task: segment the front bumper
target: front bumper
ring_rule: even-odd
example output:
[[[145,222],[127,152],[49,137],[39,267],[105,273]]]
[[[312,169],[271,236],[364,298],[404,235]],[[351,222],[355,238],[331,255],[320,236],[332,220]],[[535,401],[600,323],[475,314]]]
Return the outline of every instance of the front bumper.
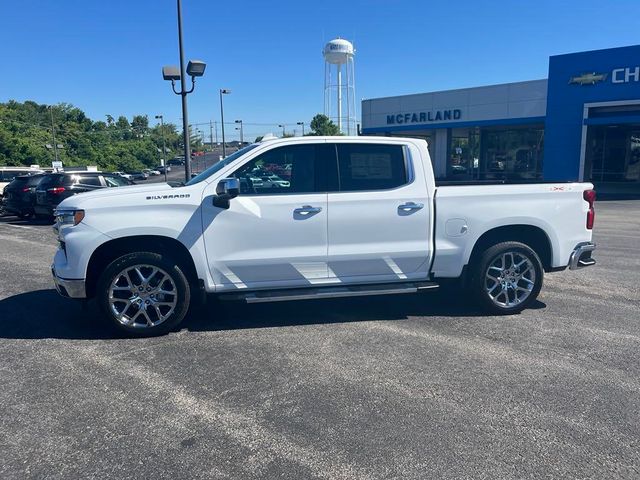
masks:
[[[81,299],[86,297],[85,279],[65,279],[60,277],[56,274],[55,267],[52,265],[51,270],[55,287],[59,294],[65,297]]]
[[[584,242],[576,246],[570,257],[569,262],[569,269],[574,270],[594,265],[596,264],[596,260],[592,258],[592,252],[596,249],[596,244],[591,242]]]

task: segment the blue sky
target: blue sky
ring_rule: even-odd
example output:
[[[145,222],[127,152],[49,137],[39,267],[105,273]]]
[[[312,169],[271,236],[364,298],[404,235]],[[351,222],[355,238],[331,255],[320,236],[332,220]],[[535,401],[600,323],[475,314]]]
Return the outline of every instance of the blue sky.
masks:
[[[321,112],[323,103],[323,61],[321,53],[324,42],[338,36],[354,41],[356,49],[356,95],[358,99],[534,79],[547,77],[548,55],[637,44],[640,1],[551,1],[406,1],[380,0],[332,2],[183,0],[186,57],[207,61],[206,75],[198,81],[195,93],[189,96],[190,119],[193,123],[219,119],[218,89],[222,87],[233,90],[225,99],[225,120],[244,119],[246,136],[277,130],[277,123],[308,122],[315,113]],[[0,63],[0,101],[29,99],[44,103],[72,102],[94,119],[104,119],[104,114],[131,116],[135,114],[164,114],[167,121],[180,122],[180,101],[161,78],[161,65],[178,63],[176,15],[176,0],[20,0],[0,0],[2,59]],[[251,123],[270,123],[275,126],[251,125]]]

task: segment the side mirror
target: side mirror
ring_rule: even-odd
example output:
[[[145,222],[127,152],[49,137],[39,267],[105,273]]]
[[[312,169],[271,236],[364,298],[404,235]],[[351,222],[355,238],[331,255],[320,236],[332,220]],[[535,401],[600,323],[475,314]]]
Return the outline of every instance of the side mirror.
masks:
[[[220,180],[216,187],[216,194],[213,198],[213,205],[220,208],[229,209],[229,200],[230,200],[238,196],[240,192],[240,181],[236,178],[228,178]]]

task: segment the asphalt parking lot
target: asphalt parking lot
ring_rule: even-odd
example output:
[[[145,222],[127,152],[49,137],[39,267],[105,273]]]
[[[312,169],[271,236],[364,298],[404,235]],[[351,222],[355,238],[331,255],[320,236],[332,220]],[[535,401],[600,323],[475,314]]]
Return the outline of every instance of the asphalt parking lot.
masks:
[[[48,267],[56,246],[51,226],[1,218],[0,228],[0,478],[265,478],[358,478],[640,478],[640,261],[636,250],[640,233],[640,201],[598,202],[595,235],[598,265],[581,271],[549,274],[536,307],[513,317],[483,317],[454,292],[401,296],[250,305],[212,302],[205,311],[189,317],[180,330],[165,337],[135,340],[115,338],[96,318],[96,310],[59,297],[52,288]]]

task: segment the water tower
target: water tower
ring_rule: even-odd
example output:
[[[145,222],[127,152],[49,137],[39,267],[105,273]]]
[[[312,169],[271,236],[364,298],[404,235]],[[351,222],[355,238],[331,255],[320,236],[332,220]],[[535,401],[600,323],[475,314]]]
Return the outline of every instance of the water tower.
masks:
[[[354,66],[354,58],[355,50],[352,43],[339,37],[325,44],[323,51],[325,62],[324,98],[324,114],[337,124],[340,131],[349,135],[356,135],[356,112]],[[345,78],[343,77],[343,66]]]

